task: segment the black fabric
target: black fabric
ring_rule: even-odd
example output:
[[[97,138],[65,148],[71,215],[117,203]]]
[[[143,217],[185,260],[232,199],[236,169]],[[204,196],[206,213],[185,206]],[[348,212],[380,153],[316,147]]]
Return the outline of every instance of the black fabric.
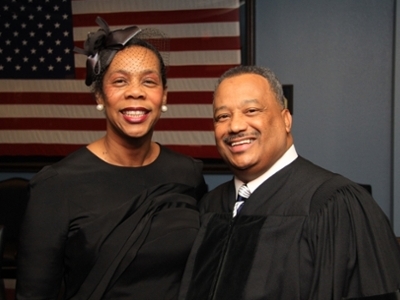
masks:
[[[108,236],[101,245],[94,244],[92,251],[86,253],[87,256],[96,258],[95,264],[86,271],[79,266],[72,270],[76,273],[88,274],[75,297],[67,294],[67,298],[76,299],[101,299],[106,291],[111,289],[135,258],[150,230],[151,220],[155,213],[161,211],[158,209],[167,204],[178,201],[180,205],[185,201],[187,205],[180,207],[189,207],[196,210],[195,202],[194,198],[190,197],[193,188],[181,185],[173,184],[163,185],[145,191],[133,200],[131,203],[140,203],[138,209],[133,210],[129,207],[129,203],[125,206],[120,207],[86,227],[81,229],[79,235],[74,237],[74,240],[70,243],[76,246],[69,250],[72,252],[79,251],[86,238],[96,232],[101,225],[103,233]],[[70,277],[74,277],[72,273]]]
[[[31,195],[21,232],[21,250],[18,259],[17,299],[57,299],[61,282],[65,280],[65,299],[132,299],[133,295],[138,299],[176,299],[186,259],[199,228],[199,214],[197,210],[197,200],[204,194],[206,187],[202,174],[202,163],[162,147],[158,159],[148,166],[132,168],[109,165],[95,156],[85,148],[81,149],[53,166],[46,167],[31,180]]]
[[[373,296],[393,293],[400,288],[400,249],[387,218],[365,189],[343,177],[320,168],[300,157],[294,162],[271,177],[255,190],[243,206],[241,213],[233,222],[231,215],[234,203],[234,185],[233,180],[218,187],[206,195],[202,201],[202,225],[189,258],[180,294],[180,299],[194,300],[263,299],[337,299]]]
[[[208,299],[209,294],[215,294],[214,299],[242,299],[244,295],[244,287],[243,283],[247,281],[250,273],[250,267],[255,255],[256,247],[253,246],[258,242],[260,229],[264,222],[264,218],[256,217],[252,217],[250,221],[243,222],[244,219],[236,217],[233,220],[231,215],[225,215],[220,218],[214,216],[208,223],[209,232],[199,250],[199,253],[208,253],[210,256],[197,260],[194,268],[201,271],[195,275],[195,278],[191,284],[192,288],[188,295],[188,299]],[[205,258],[207,260],[208,268],[200,265]],[[246,235],[246,239],[242,238]]]
[[[368,297],[363,297],[351,298],[347,298],[344,300],[400,300],[400,292],[398,291],[397,291],[393,293],[389,293],[381,295],[372,296]]]
[[[6,300],[5,287],[3,278],[2,274],[3,260],[4,242],[4,226],[0,224],[0,300]]]

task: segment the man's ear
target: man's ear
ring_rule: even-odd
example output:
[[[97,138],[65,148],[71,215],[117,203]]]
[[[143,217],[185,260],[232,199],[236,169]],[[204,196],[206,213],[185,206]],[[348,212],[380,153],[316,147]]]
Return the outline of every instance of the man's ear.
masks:
[[[281,114],[285,124],[286,132],[289,133],[291,132],[292,122],[292,116],[289,110],[285,108],[281,112]]]

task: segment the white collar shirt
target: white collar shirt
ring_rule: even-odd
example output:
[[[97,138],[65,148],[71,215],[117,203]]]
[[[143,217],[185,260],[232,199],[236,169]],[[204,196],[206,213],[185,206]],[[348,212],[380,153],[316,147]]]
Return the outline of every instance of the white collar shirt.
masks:
[[[274,165],[270,168],[263,174],[257,178],[247,183],[247,187],[248,187],[251,193],[252,193],[264,182],[273,175],[294,161],[298,156],[297,152],[293,144],[284,154],[283,156],[276,161]],[[236,194],[235,193],[236,198],[237,198],[239,187],[245,183],[235,177],[234,179]]]

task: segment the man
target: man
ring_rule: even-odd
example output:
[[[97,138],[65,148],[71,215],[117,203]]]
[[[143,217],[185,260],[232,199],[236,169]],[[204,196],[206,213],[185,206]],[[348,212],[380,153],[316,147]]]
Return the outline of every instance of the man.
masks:
[[[219,186],[204,197],[201,204],[202,226],[188,262],[181,290],[180,299],[194,300],[257,299],[362,299],[400,299],[400,249],[387,218],[366,190],[346,178],[323,169],[296,154],[291,133],[292,119],[290,113],[285,107],[281,84],[270,70],[261,67],[239,66],[228,71],[219,79],[214,96],[214,130],[217,147],[222,157],[230,167],[234,175],[233,180]],[[248,189],[245,199],[235,203],[239,188],[245,183]]]

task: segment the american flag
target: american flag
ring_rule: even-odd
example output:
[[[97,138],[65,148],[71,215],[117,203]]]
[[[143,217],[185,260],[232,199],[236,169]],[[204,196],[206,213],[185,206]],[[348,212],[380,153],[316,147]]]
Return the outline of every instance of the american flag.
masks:
[[[99,28],[94,19],[99,16],[106,20],[112,30],[133,25],[159,28],[170,37],[170,65],[168,73],[168,112],[162,115],[154,134],[154,140],[174,150],[199,158],[218,158],[212,130],[212,93],[217,78],[228,68],[240,64],[241,54],[239,16],[240,0],[163,0],[2,0],[0,7],[0,156],[64,156],[104,135],[105,125],[104,114],[95,110],[95,101],[84,83],[86,57],[73,52],[74,46],[82,48],[88,32],[95,32]]]

